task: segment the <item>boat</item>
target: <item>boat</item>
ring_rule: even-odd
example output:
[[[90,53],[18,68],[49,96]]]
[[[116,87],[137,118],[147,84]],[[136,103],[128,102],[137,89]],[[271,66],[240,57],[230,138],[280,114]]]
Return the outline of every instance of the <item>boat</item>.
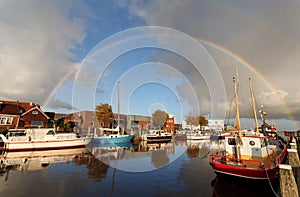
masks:
[[[78,147],[83,147],[91,141],[91,138],[87,137],[81,137],[76,133],[58,133],[52,128],[32,128],[28,129],[10,129],[0,134],[0,139],[3,143],[2,149],[6,151],[22,151],[39,150],[56,149],[73,148]]]
[[[175,137],[176,140],[181,140],[185,141],[187,138],[186,131],[182,130],[180,130],[176,132]]]
[[[99,128],[99,132],[95,131],[94,135],[93,136],[92,142],[97,142],[103,144],[107,144],[107,143],[111,144],[118,143],[129,142],[133,139],[134,135],[123,134],[123,131],[121,134],[120,130],[121,130],[119,126],[120,124],[120,81],[118,81],[118,126],[115,128]]]
[[[226,132],[222,129],[214,129],[216,130],[212,130],[211,133],[210,140],[214,141],[215,140],[221,140],[225,139],[226,134],[227,135],[230,135],[231,134],[230,132]]]
[[[166,132],[162,130],[150,130],[146,133],[142,134],[141,139],[142,137],[142,140],[149,142],[167,142],[171,141],[172,137],[172,134],[168,132]]]
[[[117,128],[110,129],[108,128],[99,128],[101,134],[102,133],[105,135],[99,135],[95,132],[91,142],[96,142],[104,144],[111,143],[111,144],[118,143],[129,142],[133,139],[134,135],[122,134],[120,133],[120,129],[118,125]]]
[[[261,107],[259,111],[260,113],[262,124],[260,128],[261,128],[261,132],[272,137],[276,137],[278,136],[276,127],[275,125],[271,125],[266,122],[266,113],[262,104]]]
[[[209,132],[203,132],[197,131],[195,132],[188,132],[187,135],[187,140],[205,140],[210,139],[211,135]]]
[[[234,134],[225,136],[225,151],[220,151],[212,152],[210,156],[210,164],[216,174],[220,177],[224,177],[233,180],[241,179],[242,180],[271,180],[278,179],[279,175],[279,164],[284,162],[286,154],[286,145],[279,140],[275,139],[268,135],[259,132],[257,120],[252,85],[250,80],[250,89],[254,116],[256,126],[255,130],[255,134],[245,133],[243,135],[240,124],[238,102],[237,89],[235,79],[233,79],[234,89],[234,95],[236,107],[236,124],[235,126],[236,130]]]

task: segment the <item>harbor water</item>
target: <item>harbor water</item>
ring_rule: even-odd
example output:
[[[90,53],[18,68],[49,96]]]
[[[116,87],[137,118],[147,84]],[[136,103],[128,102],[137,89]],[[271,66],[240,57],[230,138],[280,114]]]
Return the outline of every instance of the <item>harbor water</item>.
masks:
[[[168,143],[148,143],[144,142],[136,144],[127,143],[115,145],[106,145],[92,144],[85,148],[28,152],[3,152],[1,158],[1,174],[0,196],[44,196],[135,196],[252,196],[276,196],[275,193],[278,192],[278,187],[269,185],[256,188],[247,186],[233,184],[220,179],[214,173],[209,164],[209,153],[214,150],[219,150],[225,148],[222,141],[199,140],[195,141],[173,140]]]

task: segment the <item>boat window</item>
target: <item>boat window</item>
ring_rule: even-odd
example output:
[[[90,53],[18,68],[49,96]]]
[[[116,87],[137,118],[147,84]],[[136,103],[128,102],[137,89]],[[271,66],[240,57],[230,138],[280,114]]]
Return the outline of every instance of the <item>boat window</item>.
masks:
[[[228,138],[228,144],[231,145],[236,145],[236,142],[235,138]]]
[[[56,133],[52,130],[49,130],[47,133],[47,135],[54,135]]]
[[[49,163],[43,163],[42,162],[41,167],[46,168],[51,164]]]
[[[249,143],[252,147],[253,146],[255,145],[255,142],[251,140]]]
[[[26,135],[25,130],[15,130],[17,131],[10,132],[9,131],[8,136],[25,136]]]
[[[267,141],[264,137],[264,139],[261,139],[261,147],[264,147],[268,145]]]

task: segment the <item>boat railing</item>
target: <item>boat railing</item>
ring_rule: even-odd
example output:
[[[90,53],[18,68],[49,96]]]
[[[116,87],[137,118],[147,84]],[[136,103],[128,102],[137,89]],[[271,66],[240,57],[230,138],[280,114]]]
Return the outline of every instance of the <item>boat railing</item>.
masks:
[[[231,157],[227,157],[225,151],[217,152],[212,152],[210,156],[210,162],[211,164],[216,163],[222,164],[231,165],[242,168],[262,169],[273,169],[277,167],[284,159],[286,154],[286,146],[284,146],[284,147],[281,154],[279,156],[274,159],[269,160],[268,159],[267,166],[260,160],[241,159],[239,158]]]
[[[285,159],[287,148],[286,150],[286,145],[284,145],[283,149],[281,153],[281,154],[278,155],[275,159],[271,160],[268,161],[268,168],[270,169],[274,168],[280,164]]]
[[[253,168],[251,169],[263,168],[263,164],[262,161],[258,160],[241,159],[239,158],[231,157],[227,157],[225,151],[221,151],[223,152],[213,152],[210,156],[210,163],[218,163],[222,164],[231,165],[236,167],[245,168]]]

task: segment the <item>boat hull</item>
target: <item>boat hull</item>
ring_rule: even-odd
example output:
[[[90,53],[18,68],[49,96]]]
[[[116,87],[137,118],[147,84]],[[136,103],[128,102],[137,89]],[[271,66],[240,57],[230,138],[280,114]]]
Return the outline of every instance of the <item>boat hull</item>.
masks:
[[[256,180],[262,180],[275,179],[279,177],[279,169],[278,167],[271,169],[255,169],[239,168],[224,164],[225,165],[219,164],[211,164],[214,171],[218,176],[228,179],[235,178],[243,179]]]
[[[151,143],[152,142],[167,142],[171,141],[172,137],[173,136],[147,136],[146,140],[145,138],[146,141]]]
[[[121,143],[125,142],[129,142],[133,139],[134,135],[124,135],[126,136],[108,137],[105,136],[101,137],[94,137],[92,140],[93,143],[98,142],[98,143],[107,144]]]
[[[23,151],[42,150],[59,149],[72,148],[76,148],[85,147],[86,144],[85,139],[83,139],[77,138],[79,139],[67,140],[63,140],[43,141],[38,141],[18,142],[5,142],[3,149],[3,150],[14,151]]]
[[[210,139],[210,135],[190,135],[192,136],[187,135],[187,140],[205,140]]]

